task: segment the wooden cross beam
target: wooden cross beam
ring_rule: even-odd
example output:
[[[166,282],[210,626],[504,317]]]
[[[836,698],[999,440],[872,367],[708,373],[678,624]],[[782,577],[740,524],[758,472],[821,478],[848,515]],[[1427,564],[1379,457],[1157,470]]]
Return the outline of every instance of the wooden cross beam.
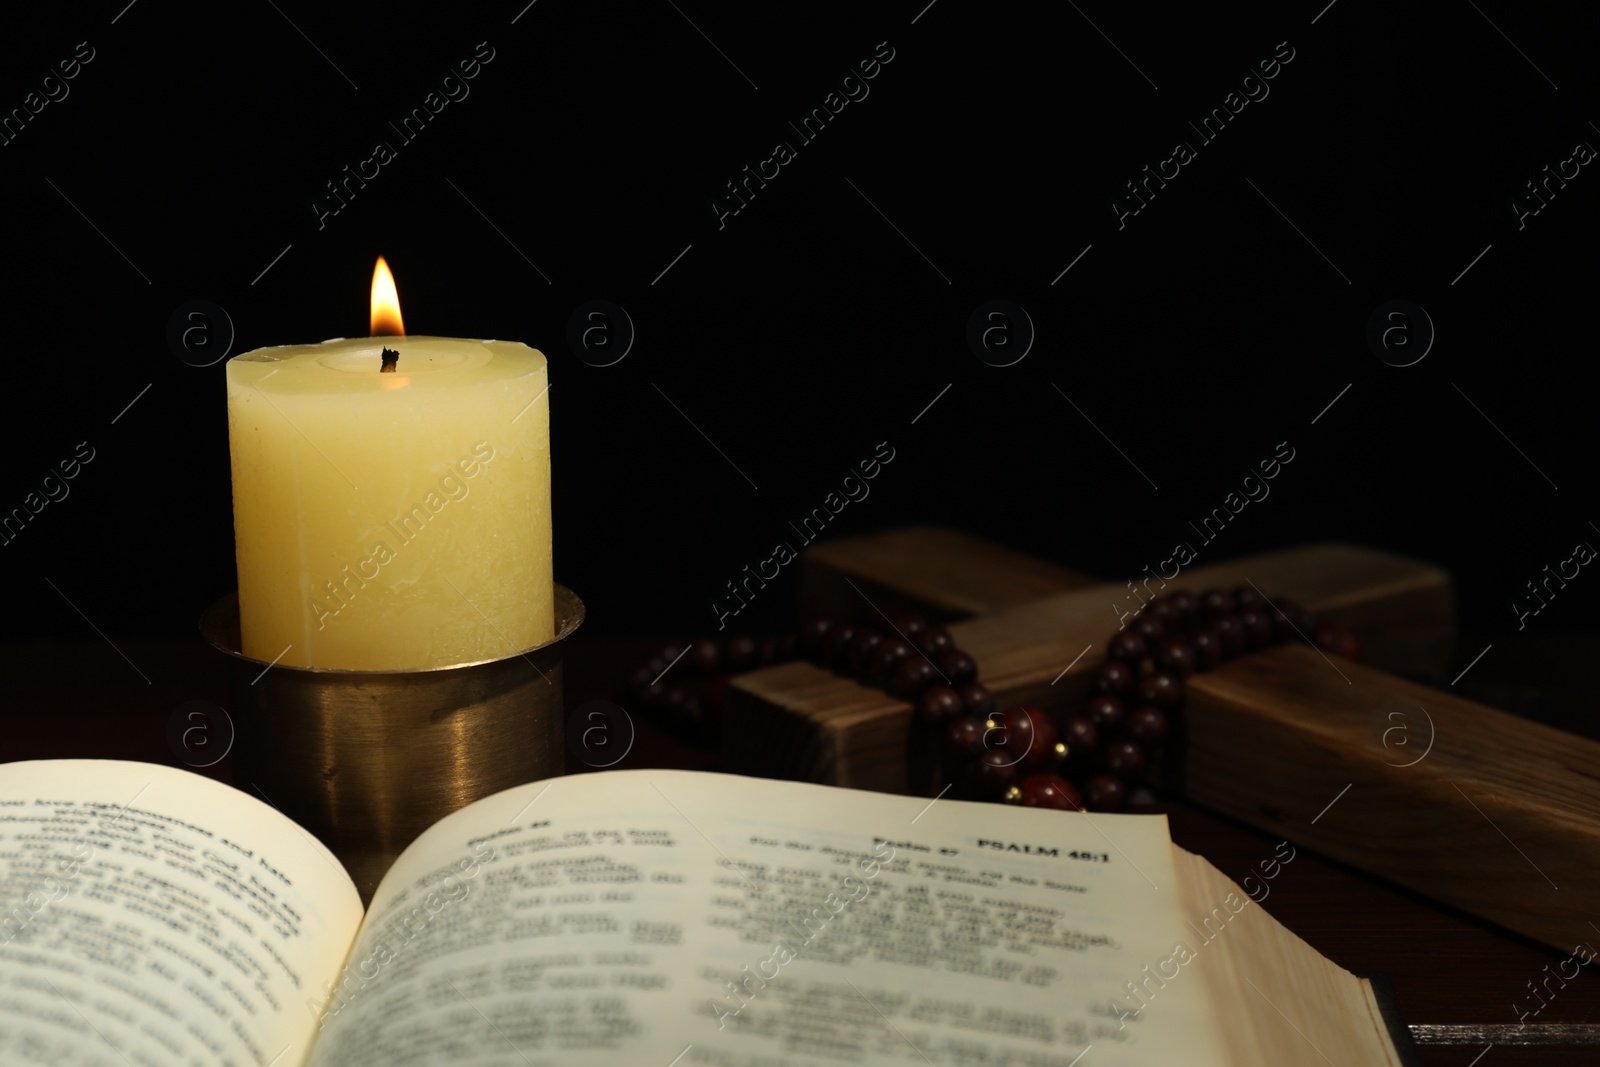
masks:
[[[1395,677],[1381,668],[1438,674],[1451,657],[1453,604],[1449,576],[1439,568],[1358,546],[1325,543],[1185,569],[1168,587],[1194,591],[1254,584],[1269,597],[1290,599],[1354,632],[1364,647],[1364,664],[1328,657],[1304,644],[1280,646],[1231,661],[1185,683],[1187,746],[1171,775],[1190,800],[1566,950],[1600,910],[1600,745]],[[883,626],[882,612],[910,609],[947,622],[956,643],[978,660],[981,680],[1001,700],[1052,708],[1081,706],[1121,609],[1138,606],[1126,585],[1106,584],[949,531],[914,528],[815,545],[803,557],[801,581],[806,610]],[[910,705],[800,661],[749,673],[732,681],[723,731],[729,770],[896,792],[904,792]]]

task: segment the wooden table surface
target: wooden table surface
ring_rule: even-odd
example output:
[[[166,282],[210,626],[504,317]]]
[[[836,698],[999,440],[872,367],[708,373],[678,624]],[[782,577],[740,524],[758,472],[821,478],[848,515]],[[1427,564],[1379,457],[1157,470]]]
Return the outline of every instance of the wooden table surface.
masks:
[[[1272,883],[1265,909],[1335,962],[1357,973],[1381,972],[1389,976],[1408,1024],[1516,1024],[1513,1002],[1535,1007],[1529,989],[1566,955],[1301,849]],[[0,761],[74,757],[131,759],[183,766],[167,740],[168,723],[179,706],[194,699],[229,705],[227,665],[198,640],[132,641],[20,645],[0,648]],[[1154,808],[1168,813],[1175,841],[1239,880],[1272,854],[1277,841],[1249,827],[1178,802]],[[564,657],[568,710],[593,698],[627,704],[622,692],[628,673],[662,644],[661,639],[573,639]],[[1595,672],[1561,671],[1559,663],[1581,664],[1580,649],[1596,647],[1592,638],[1580,637],[1533,649],[1519,662],[1501,660],[1503,678],[1538,677],[1547,700],[1560,709],[1553,722],[1594,735],[1592,724],[1576,722],[1577,708],[1593,708]],[[1600,1063],[1600,1045],[1517,1045],[1508,1030],[1488,1049],[1489,1040],[1420,1047],[1422,1064],[1458,1067]],[[617,766],[718,769],[717,754],[679,742],[634,713],[635,746]],[[1588,966],[1556,992],[1532,1023],[1600,1026],[1600,977]],[[231,781],[231,757],[198,773]],[[569,773],[588,769],[569,755]]]

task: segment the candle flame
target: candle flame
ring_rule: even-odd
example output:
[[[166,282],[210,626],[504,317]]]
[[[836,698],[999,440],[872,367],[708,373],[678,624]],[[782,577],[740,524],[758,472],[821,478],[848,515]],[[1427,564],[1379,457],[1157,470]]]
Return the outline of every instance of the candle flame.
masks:
[[[370,336],[405,335],[397,291],[392,273],[381,255],[377,260],[372,280],[370,312]]]

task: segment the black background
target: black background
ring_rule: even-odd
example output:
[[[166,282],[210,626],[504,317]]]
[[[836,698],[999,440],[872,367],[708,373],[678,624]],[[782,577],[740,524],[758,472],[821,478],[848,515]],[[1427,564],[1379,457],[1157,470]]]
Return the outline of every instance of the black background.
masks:
[[[365,333],[371,266],[379,253],[394,267],[410,332],[524,340],[550,358],[556,576],[588,601],[587,633],[687,633],[713,629],[712,599],[884,440],[897,456],[828,529],[834,536],[912,522],[945,523],[1120,582],[1192,540],[1203,562],[1316,539],[1349,539],[1437,561],[1456,573],[1465,622],[1496,640],[1518,640],[1510,598],[1581,539],[1600,544],[1590,495],[1592,246],[1600,181],[1588,166],[1519,231],[1511,199],[1581,140],[1600,146],[1592,76],[1595,16],[1574,5],[1311,3],[1230,8],[970,3],[714,5],[697,0],[595,6],[562,0],[340,10],[288,0],[231,6],[114,0],[71,15],[10,17],[0,45],[0,108],[12,109],[82,40],[95,57],[0,155],[8,327],[0,364],[0,510],[10,511],[82,440],[96,459],[0,553],[5,640],[192,636],[200,610],[235,587],[223,366],[188,367],[167,348],[168,317],[187,300],[215,301],[237,327],[232,351]],[[1439,337],[1422,363],[1395,369],[1365,345],[1367,315],[1395,297],[1426,307]],[[625,306],[639,337],[622,363],[596,369],[566,347],[567,317],[594,297]],[[995,297],[1027,308],[1038,340],[1016,366],[986,366],[965,344],[968,314]],[[1283,440],[1296,459],[1209,547],[1188,530]],[[785,128],[885,40],[895,57],[810,145]],[[485,40],[495,57],[410,145],[386,128]],[[1211,145],[1186,128],[1285,40],[1295,56]],[[1182,138],[1199,156],[1120,231],[1109,201]],[[798,157],[720,229],[709,202],[783,138]],[[398,157],[320,229],[311,202],[384,138]],[[1585,572],[1529,627],[1578,629],[1600,584]],[[793,567],[734,624],[756,631],[792,622]]]

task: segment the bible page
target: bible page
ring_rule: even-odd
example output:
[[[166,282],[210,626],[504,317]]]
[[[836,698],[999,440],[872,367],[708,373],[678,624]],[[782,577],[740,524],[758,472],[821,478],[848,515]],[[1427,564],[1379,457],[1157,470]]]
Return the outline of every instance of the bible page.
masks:
[[[51,760],[0,764],[0,1063],[83,1067],[296,1066],[305,1060],[316,1019],[303,1005],[307,996],[340,968],[361,919],[357,889],[327,849],[262,801],[202,776],[155,764],[99,760]]]
[[[1176,1062],[1202,1067],[1227,1062],[1204,985],[1191,975],[1155,976],[1182,936],[1171,843],[1163,816],[1095,815],[894,796],[824,786],[683,771],[631,770],[579,775],[517,787],[449,816],[413,843],[380,885],[342,979],[329,988],[312,1067],[633,1064],[651,1067],[811,1067],[861,1063],[987,1067],[1070,1067],[1087,1053],[1091,1067]]]

